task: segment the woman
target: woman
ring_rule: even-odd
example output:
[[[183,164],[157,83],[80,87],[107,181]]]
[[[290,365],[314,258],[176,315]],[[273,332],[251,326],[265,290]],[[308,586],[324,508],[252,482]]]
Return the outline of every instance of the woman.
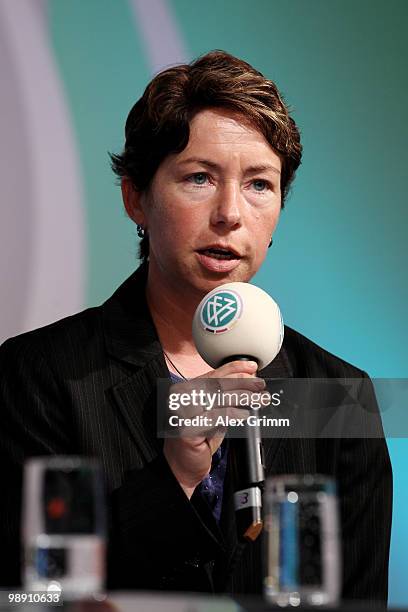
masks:
[[[104,305],[4,343],[1,355],[3,375],[1,397],[6,417],[1,439],[3,481],[11,492],[1,522],[9,561],[14,557],[8,576],[17,580],[16,546],[21,466],[26,456],[51,453],[98,455],[105,469],[111,509],[111,544],[109,580],[113,587],[259,593],[262,587],[261,553],[259,540],[243,549],[237,542],[229,467],[235,444],[222,444],[222,435],[158,440],[154,413],[156,380],[170,376],[174,382],[199,377],[236,379],[236,389],[263,390],[265,377],[367,378],[365,373],[338,359],[287,327],[283,347],[273,363],[257,373],[255,363],[233,362],[213,370],[198,355],[191,336],[192,315],[203,296],[214,287],[230,281],[249,281],[261,266],[273,236],[284,200],[301,158],[300,135],[275,85],[245,62],[219,50],[208,54],[189,65],[176,66],[156,76],[129,114],[126,126],[126,143],[122,155],[112,156],[114,172],[120,177],[125,208],[141,235],[142,265]],[[385,440],[265,440],[266,474],[323,472],[337,478],[340,493],[343,547],[343,598],[387,599],[387,574],[391,511],[391,471]]]

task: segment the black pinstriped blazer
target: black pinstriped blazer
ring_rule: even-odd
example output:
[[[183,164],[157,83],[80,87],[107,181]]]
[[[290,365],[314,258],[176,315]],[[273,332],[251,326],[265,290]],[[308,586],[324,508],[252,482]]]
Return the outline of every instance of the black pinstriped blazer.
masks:
[[[260,593],[262,586],[261,541],[242,548],[236,541],[231,482],[228,467],[224,487],[224,498],[220,527],[198,493],[188,502],[162,455],[162,441],[156,437],[155,380],[169,376],[163,354],[144,296],[146,269],[143,265],[115,293],[106,303],[43,328],[6,341],[0,349],[0,476],[2,485],[0,508],[0,584],[10,586],[19,582],[19,542],[21,467],[26,456],[49,454],[85,454],[99,457],[105,471],[110,511],[109,586],[125,588],[195,590],[240,593]],[[392,501],[392,474],[387,448],[384,439],[265,439],[266,474],[293,473],[318,473],[332,475],[337,479],[340,498],[343,554],[343,597],[386,600]],[[325,351],[290,328],[286,328],[283,346],[275,361],[259,373],[262,377],[347,378],[367,378],[366,374]]]

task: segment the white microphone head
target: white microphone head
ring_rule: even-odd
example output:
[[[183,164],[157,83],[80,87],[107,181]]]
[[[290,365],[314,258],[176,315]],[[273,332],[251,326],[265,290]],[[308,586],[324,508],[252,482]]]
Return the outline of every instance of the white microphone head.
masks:
[[[233,356],[246,356],[254,358],[258,363],[259,370],[263,368],[271,362],[277,355],[282,345],[284,331],[283,322],[280,310],[275,301],[263,290],[251,284],[242,282],[234,282],[219,286],[208,293],[199,304],[194,315],[192,330],[194,340],[198,351],[204,360],[211,366],[215,368]]]

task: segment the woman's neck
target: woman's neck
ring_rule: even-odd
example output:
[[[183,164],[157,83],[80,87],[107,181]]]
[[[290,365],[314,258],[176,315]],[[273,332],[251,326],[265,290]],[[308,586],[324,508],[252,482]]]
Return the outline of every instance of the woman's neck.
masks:
[[[181,305],[172,295],[160,288],[160,296],[148,283],[146,291],[147,300],[151,314],[163,346],[167,350],[174,352],[185,352],[194,346],[191,327],[193,315],[186,309],[185,305]]]
[[[151,315],[164,351],[170,358],[183,375],[188,378],[200,375],[213,369],[198,354],[192,335],[192,322],[196,308],[200,300],[199,296],[194,300],[189,301],[183,297],[183,302],[180,301],[180,292],[174,292],[168,287],[160,283],[160,290],[155,289],[158,285],[148,278],[146,290],[146,296]],[[169,369],[174,370],[169,362],[168,363]]]

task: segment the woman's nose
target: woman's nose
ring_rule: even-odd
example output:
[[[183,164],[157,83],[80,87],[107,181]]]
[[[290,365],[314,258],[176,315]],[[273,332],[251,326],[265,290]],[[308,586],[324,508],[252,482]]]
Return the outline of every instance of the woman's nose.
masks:
[[[215,225],[224,225],[230,228],[241,225],[241,217],[242,213],[241,208],[242,205],[241,200],[242,196],[241,195],[239,186],[232,182],[228,182],[217,193],[214,199],[211,222]]]

